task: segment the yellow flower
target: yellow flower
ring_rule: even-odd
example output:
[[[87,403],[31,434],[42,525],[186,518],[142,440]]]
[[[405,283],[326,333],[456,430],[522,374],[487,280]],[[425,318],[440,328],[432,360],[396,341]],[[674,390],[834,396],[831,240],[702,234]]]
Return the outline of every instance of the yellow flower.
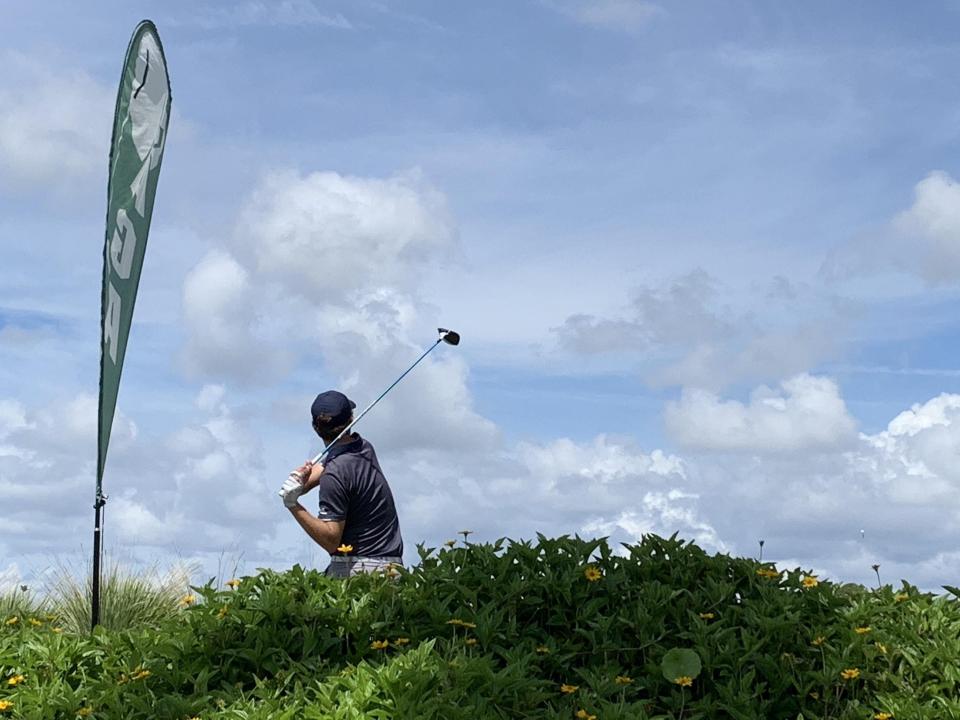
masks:
[[[887,646],[884,644],[876,641],[875,645],[878,650],[883,654],[887,654],[888,650]]]
[[[856,627],[855,630],[856,633],[862,635],[867,633],[871,631],[871,628],[867,626],[863,626],[861,627]]]
[[[226,617],[228,613],[228,608],[226,605],[222,606],[218,612],[218,619],[222,619]]]
[[[371,649],[378,650],[383,650],[389,648],[389,641],[385,639],[381,641],[374,641],[370,644]]]
[[[583,720],[596,720],[596,716],[588,713],[586,710],[581,708],[575,715],[578,719]]]
[[[894,598],[896,602],[901,602],[909,599],[909,594],[905,593],[897,593]]]
[[[240,580],[235,578],[233,579],[227,580],[225,584],[232,589],[236,589],[240,584]]]
[[[560,688],[560,692],[567,694],[571,694],[578,690],[580,686],[576,686],[567,684],[562,684]]]
[[[874,720],[893,720],[893,716],[891,713],[883,712],[878,712],[873,716]]]
[[[715,617],[714,613],[710,612],[705,612],[707,613],[699,613],[699,617],[702,619],[709,620],[714,618]]]
[[[549,654],[550,650],[547,646],[543,645],[538,645],[540,646],[537,646],[535,651],[539,654]]]
[[[151,671],[147,670],[140,670],[134,674],[131,678],[131,680],[138,680],[143,679],[151,675]]]
[[[469,646],[473,646],[477,644],[477,639],[475,638],[469,638],[465,639],[465,644]]]
[[[812,645],[819,646],[823,645],[826,640],[825,636],[819,635],[812,641]]]
[[[16,624],[19,622],[19,618],[17,616],[13,616],[8,619],[5,622],[6,625],[11,626]]]
[[[37,627],[42,626],[43,622],[35,618],[31,618],[30,617],[29,622],[33,627]]]
[[[51,631],[58,634],[63,632],[63,628],[57,627],[53,627],[55,628],[51,628]]]
[[[11,686],[16,686],[24,682],[26,678],[23,674],[19,674],[11,677],[7,680],[7,684]]]
[[[447,624],[455,625],[466,628],[476,628],[476,625],[474,623],[468,622],[458,619],[452,619],[448,621],[447,620]]]
[[[92,706],[86,706],[77,710],[76,714],[82,717],[86,717],[92,714],[93,710]]]
[[[588,581],[593,582],[598,581],[602,576],[602,572],[595,567],[591,565],[586,567],[584,571],[584,575]]]
[[[780,572],[775,569],[771,568],[763,568],[756,571],[756,574],[759,576],[769,578],[780,578]]]
[[[185,607],[194,604],[196,601],[196,596],[192,594],[185,594],[180,600],[180,606]]]
[[[398,646],[401,646],[409,643],[410,642],[409,638],[401,637],[399,637],[395,639],[394,644]]]
[[[803,586],[806,588],[810,588],[815,587],[819,584],[817,576],[806,576],[802,581]]]
[[[451,548],[455,546],[457,541],[453,540],[449,540],[444,542],[444,546],[445,545],[449,548]]]
[[[353,546],[346,544],[342,544],[337,548],[337,552],[345,553],[349,553],[353,551]]]
[[[693,682],[693,678],[686,676],[680,676],[675,679],[674,683],[679,685],[683,687],[687,687],[691,686]]]
[[[629,684],[633,682],[632,678],[626,676],[622,676],[618,675],[615,679],[615,683],[619,685],[625,685]]]
[[[848,668],[850,669],[845,669],[840,673],[841,677],[845,680],[850,680],[855,679],[859,677],[860,673],[859,669],[855,668]]]
[[[0,700],[0,712],[5,712],[9,710],[13,707],[13,702],[6,700]]]

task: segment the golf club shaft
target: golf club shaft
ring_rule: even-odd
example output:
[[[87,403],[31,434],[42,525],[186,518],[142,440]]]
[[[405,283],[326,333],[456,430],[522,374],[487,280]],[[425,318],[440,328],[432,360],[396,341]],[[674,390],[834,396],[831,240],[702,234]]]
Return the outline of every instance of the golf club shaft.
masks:
[[[347,427],[342,430],[332,442],[328,445],[316,456],[312,459],[312,464],[318,463],[343,436],[348,433],[357,422],[371,409],[395,386],[444,339],[441,337],[432,345],[402,374],[375,400],[354,419]]]

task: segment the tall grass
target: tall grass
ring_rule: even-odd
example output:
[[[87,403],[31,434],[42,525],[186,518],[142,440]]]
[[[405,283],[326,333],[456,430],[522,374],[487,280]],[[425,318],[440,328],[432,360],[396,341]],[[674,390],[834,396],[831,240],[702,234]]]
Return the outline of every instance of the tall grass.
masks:
[[[14,616],[18,617],[33,616],[46,612],[46,603],[45,599],[37,597],[33,591],[25,586],[15,586],[9,590],[0,593],[0,620]]]
[[[100,594],[100,624],[107,630],[122,630],[145,627],[156,627],[177,612],[185,595],[190,592],[190,577],[199,570],[195,565],[175,565],[164,573],[159,572],[155,565],[143,570],[132,570],[115,561],[109,563],[102,574]],[[64,565],[58,565],[47,582],[45,602],[49,611],[57,616],[65,632],[88,633],[91,627],[92,577],[86,574],[79,577]]]

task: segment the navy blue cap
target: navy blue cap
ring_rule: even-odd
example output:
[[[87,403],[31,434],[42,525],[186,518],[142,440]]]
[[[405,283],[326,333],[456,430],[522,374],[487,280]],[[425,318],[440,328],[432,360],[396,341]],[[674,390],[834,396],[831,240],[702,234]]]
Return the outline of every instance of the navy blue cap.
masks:
[[[323,425],[336,426],[345,423],[349,420],[352,411],[357,405],[339,391],[331,390],[319,394],[311,405],[311,412],[314,422],[320,421]]]

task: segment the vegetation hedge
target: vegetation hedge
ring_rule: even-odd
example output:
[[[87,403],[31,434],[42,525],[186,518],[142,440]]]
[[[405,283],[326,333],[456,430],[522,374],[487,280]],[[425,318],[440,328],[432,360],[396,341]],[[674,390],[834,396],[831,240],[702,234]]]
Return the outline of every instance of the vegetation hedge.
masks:
[[[488,718],[739,720],[960,718],[960,609],[955,598],[923,593],[904,581],[899,589],[834,584],[797,569],[783,572],[755,560],[708,554],[691,542],[649,535],[616,556],[605,540],[538,536],[538,542],[466,543],[440,550],[419,546],[420,565],[385,575],[336,580],[297,566],[284,573],[265,570],[218,589],[212,580],[181,600],[181,609],[132,629],[66,633],[55,608],[19,608],[0,624],[0,717],[161,719],[210,718],[435,718],[445,720]]]

